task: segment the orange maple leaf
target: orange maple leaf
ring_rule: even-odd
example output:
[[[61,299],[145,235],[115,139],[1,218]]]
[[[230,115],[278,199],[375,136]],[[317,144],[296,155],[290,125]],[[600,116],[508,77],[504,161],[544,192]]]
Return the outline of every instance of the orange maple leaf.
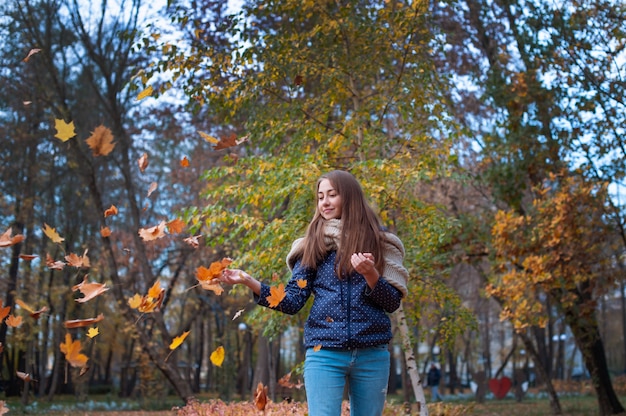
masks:
[[[256,406],[259,411],[264,411],[267,404],[268,400],[267,396],[268,388],[267,386],[264,386],[262,382],[259,382],[256,389],[255,394],[254,401]]]
[[[81,368],[85,367],[88,360],[88,357],[80,352],[82,346],[80,340],[72,341],[71,335],[68,333],[66,334],[65,343],[60,343],[60,350],[65,356],[66,361],[72,366]]]
[[[84,280],[80,283],[72,287],[72,291],[80,291],[85,297],[75,299],[76,302],[83,303],[88,301],[110,289],[103,283],[86,282],[88,275],[84,275]]]
[[[106,238],[110,236],[111,235],[111,231],[110,228],[105,226],[106,227],[101,227],[100,232],[101,236],[104,238]]]
[[[208,269],[202,266],[198,267],[196,270],[196,276],[199,281],[206,281],[214,279],[220,276],[223,270],[227,268],[233,261],[231,258],[226,257],[219,260],[211,263]]]
[[[116,206],[115,205],[111,205],[108,209],[104,211],[104,218],[108,217],[109,216],[117,215],[118,214],[118,210]]]
[[[185,155],[180,161],[180,166],[184,168],[189,167],[189,161],[187,157]]]
[[[96,127],[92,134],[86,141],[86,142],[92,150],[93,156],[105,156],[109,154],[115,147],[115,143],[113,143],[113,137],[112,133],[110,129],[102,125]]]
[[[68,320],[64,322],[64,326],[68,329],[83,327],[92,325],[101,321],[105,318],[104,317],[103,313],[100,313],[96,318],[80,319],[72,320]]]
[[[5,324],[6,322],[7,326],[15,328],[19,327],[22,323],[22,318],[21,316],[17,316],[10,314],[6,319]]]
[[[15,299],[15,303],[23,309],[28,312],[30,317],[34,319],[38,319],[41,315],[42,314],[48,310],[48,306],[43,306],[40,310],[35,310],[34,308],[27,304],[23,301],[19,299]]]
[[[8,247],[16,244],[24,240],[24,235],[20,234],[17,235],[13,237],[11,237],[12,233],[12,229],[10,227],[5,233],[0,236],[0,248],[3,247]]]
[[[270,295],[266,299],[268,303],[270,308],[274,308],[278,306],[282,301],[286,295],[284,288],[284,284],[280,283],[277,287],[273,287],[275,286],[270,287]]]
[[[89,268],[90,266],[89,258],[87,256],[88,249],[85,249],[83,256],[79,256],[73,253],[68,254],[70,255],[65,256],[65,259],[70,266],[80,268]]]
[[[2,307],[2,300],[0,300],[0,322],[4,320],[8,315],[10,311],[10,306]]]
[[[182,232],[186,224],[179,218],[175,218],[167,223],[167,227],[170,234],[177,234]]]
[[[155,240],[161,238],[165,236],[165,229],[166,225],[165,221],[161,221],[159,225],[148,228],[142,228],[137,232],[144,241],[150,241]]]
[[[307,280],[303,279],[298,279],[297,282],[298,287],[303,289],[306,288],[307,284]]]

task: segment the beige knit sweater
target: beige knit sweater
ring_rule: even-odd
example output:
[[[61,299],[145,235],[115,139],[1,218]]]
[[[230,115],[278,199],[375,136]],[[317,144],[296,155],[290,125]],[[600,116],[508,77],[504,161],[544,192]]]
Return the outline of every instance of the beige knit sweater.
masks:
[[[404,247],[401,241],[396,235],[385,231],[383,241],[383,253],[385,260],[385,267],[382,274],[382,277],[401,292],[404,298],[407,294],[408,272],[403,265],[403,260],[405,253]],[[325,221],[324,227],[325,242],[328,250],[336,250],[339,246],[342,224],[340,219],[332,219]],[[296,261],[302,256],[304,249],[304,238],[299,238],[294,241],[286,259],[288,267],[292,270]]]

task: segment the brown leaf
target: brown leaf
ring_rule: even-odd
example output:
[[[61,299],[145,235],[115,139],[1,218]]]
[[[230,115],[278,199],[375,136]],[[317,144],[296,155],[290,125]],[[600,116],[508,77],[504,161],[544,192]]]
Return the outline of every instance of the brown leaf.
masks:
[[[23,57],[23,62],[28,62],[32,56],[40,52],[42,50],[39,48],[34,48],[30,50],[28,54],[24,59]]]
[[[89,326],[93,324],[97,323],[103,320],[104,316],[101,312],[96,318],[80,319],[72,320],[68,320],[64,322],[64,326],[68,329],[83,327]]]
[[[23,301],[19,299],[15,299],[15,303],[23,309],[28,312],[30,317],[36,320],[37,319],[45,312],[48,311],[48,307],[44,306],[40,309],[39,310],[35,310],[34,308],[27,304]]]
[[[103,238],[106,238],[110,236],[111,235],[111,231],[110,228],[105,226],[106,227],[101,227],[100,233]]]
[[[88,301],[110,289],[105,284],[101,283],[87,282],[87,275],[85,275],[83,282],[73,286],[71,291],[80,291],[85,297],[75,299],[76,302],[83,303]]]
[[[259,382],[256,389],[254,400],[256,406],[258,410],[263,411],[264,411],[268,401],[267,395],[268,387],[264,386],[262,382]]]
[[[198,248],[199,246],[199,239],[201,236],[202,235],[199,235],[195,236],[191,236],[184,239],[183,241],[194,248]]]
[[[97,157],[100,156],[105,156],[109,154],[115,147],[115,143],[113,143],[113,137],[112,133],[110,129],[102,125],[100,125],[93,131],[91,136],[86,140],[86,142],[92,150],[93,156]]]
[[[0,248],[4,247],[8,247],[16,244],[24,240],[25,237],[21,234],[19,234],[13,237],[11,237],[12,233],[12,229],[10,227],[5,233],[0,236]]]
[[[10,314],[7,318],[5,322],[9,327],[17,328],[17,327],[21,326],[22,322],[22,318],[21,316],[17,316]]]
[[[214,146],[214,150],[226,149],[227,148],[235,146],[247,141],[248,140],[248,136],[246,135],[239,139],[236,138],[238,137],[234,134],[230,134],[229,136],[224,137]]]
[[[164,232],[166,225],[165,221],[162,221],[159,225],[148,228],[142,228],[137,232],[144,241],[150,241],[155,240],[161,238],[165,236],[165,232]]]
[[[61,261],[54,261],[52,257],[47,253],[46,256],[46,266],[54,270],[63,270],[66,264],[67,263],[65,263]]]
[[[87,256],[88,249],[85,249],[83,256],[79,256],[73,253],[68,254],[70,255],[65,256],[65,260],[67,261],[67,264],[73,267],[80,268],[89,268],[90,266],[89,258]]]
[[[148,199],[154,191],[158,188],[158,183],[156,182],[152,182],[150,185],[147,194]]]
[[[31,378],[30,374],[18,371],[16,371],[16,373],[17,377],[25,381],[26,382],[37,382],[37,380]]]
[[[147,153],[143,153],[141,157],[138,159],[138,163],[140,171],[143,173],[148,166],[149,162]]]

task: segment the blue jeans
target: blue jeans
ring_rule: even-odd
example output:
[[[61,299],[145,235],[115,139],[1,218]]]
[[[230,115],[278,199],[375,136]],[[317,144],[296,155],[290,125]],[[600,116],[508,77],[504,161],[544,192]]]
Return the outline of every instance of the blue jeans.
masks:
[[[316,352],[312,349],[307,349],[304,368],[304,378],[309,416],[340,416],[343,397],[344,387],[347,379],[349,387],[350,411],[351,416],[381,416],[386,397],[390,367],[390,355],[386,345],[377,347],[351,350],[322,349]]]

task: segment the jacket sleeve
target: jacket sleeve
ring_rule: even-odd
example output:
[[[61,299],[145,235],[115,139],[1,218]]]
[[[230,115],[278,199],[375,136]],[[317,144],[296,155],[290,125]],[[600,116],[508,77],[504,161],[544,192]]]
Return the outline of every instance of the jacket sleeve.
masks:
[[[316,273],[314,269],[306,268],[302,266],[298,259],[294,266],[291,278],[285,287],[285,296],[276,307],[270,307],[268,299],[271,295],[271,287],[265,283],[261,283],[261,288],[260,295],[254,295],[254,299],[256,303],[262,306],[277,310],[284,313],[292,315],[301,310],[306,303],[312,292],[312,286]],[[279,286],[273,286],[276,288]]]
[[[398,309],[401,303],[403,295],[402,292],[388,282],[388,281],[381,277],[373,289],[371,289],[366,285],[365,294],[366,298],[370,299],[370,301],[380,307],[387,312],[391,313]]]

